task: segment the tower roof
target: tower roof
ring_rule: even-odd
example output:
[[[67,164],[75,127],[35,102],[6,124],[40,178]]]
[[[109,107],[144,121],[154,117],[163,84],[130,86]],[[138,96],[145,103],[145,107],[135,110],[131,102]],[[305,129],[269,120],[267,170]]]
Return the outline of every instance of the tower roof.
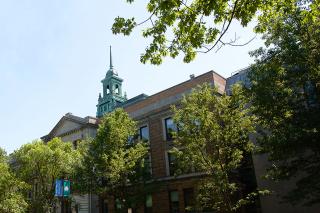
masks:
[[[110,46],[110,69],[113,69],[112,58],[112,53],[111,44]]]
[[[109,55],[110,59],[109,64],[109,69],[106,75],[111,75],[109,74],[114,75],[118,75],[118,73],[114,70],[112,58],[112,48],[110,44],[110,54],[109,52],[110,56]]]

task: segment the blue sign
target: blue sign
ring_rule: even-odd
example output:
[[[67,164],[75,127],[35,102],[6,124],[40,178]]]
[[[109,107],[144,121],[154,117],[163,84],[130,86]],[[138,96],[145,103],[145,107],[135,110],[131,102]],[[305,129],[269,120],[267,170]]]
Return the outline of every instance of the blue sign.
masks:
[[[55,183],[55,196],[59,197],[63,196],[63,180],[56,180]]]

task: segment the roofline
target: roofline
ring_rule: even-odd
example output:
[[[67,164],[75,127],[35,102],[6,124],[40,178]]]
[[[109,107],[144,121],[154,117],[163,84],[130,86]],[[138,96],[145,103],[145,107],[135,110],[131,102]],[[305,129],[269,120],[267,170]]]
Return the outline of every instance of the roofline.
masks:
[[[250,68],[252,66],[249,66],[236,70],[232,72],[231,71],[231,76],[230,75],[227,79],[235,75],[238,73],[239,73],[246,70]]]
[[[178,86],[188,82],[188,81],[193,80],[191,79],[189,79],[180,83],[170,87],[158,92],[147,97],[145,98],[147,99],[141,100],[142,102],[143,101],[159,94],[163,92],[171,89]],[[211,70],[207,72],[200,75],[196,76],[193,78],[194,79],[201,77],[210,73],[215,74],[224,79],[225,80],[227,79],[213,70]],[[137,102],[135,103],[139,103],[139,101]]]
[[[40,139],[46,138],[47,137],[51,137],[52,133],[57,129],[60,123],[64,120],[69,120],[73,121],[82,125],[96,125],[96,124],[88,122],[86,122],[86,119],[94,119],[98,121],[99,120],[95,117],[91,116],[87,116],[83,118],[78,116],[76,116],[70,113],[66,113],[66,114],[62,116],[56,124],[47,135],[41,137]],[[83,121],[77,120],[77,118],[82,119],[83,119]]]

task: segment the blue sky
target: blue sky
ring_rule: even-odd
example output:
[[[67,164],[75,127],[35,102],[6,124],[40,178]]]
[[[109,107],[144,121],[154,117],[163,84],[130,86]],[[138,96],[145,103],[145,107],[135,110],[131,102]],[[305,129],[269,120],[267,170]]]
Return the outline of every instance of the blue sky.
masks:
[[[53,1],[33,0],[0,0],[0,7],[0,107],[0,146],[10,153],[24,144],[47,134],[64,114],[70,112],[79,116],[95,115],[98,95],[101,90],[101,80],[104,76],[109,65],[108,45],[113,45],[113,63],[119,74],[124,80],[123,87],[129,98],[142,93],[153,94],[188,79],[190,74],[198,75],[210,70],[214,70],[225,77],[229,77],[231,73],[252,63],[253,59],[249,57],[248,52],[262,45],[262,41],[257,39],[244,47],[225,47],[216,53],[202,54],[197,57],[195,61],[189,64],[183,64],[181,56],[174,60],[167,58],[161,66],[144,65],[139,62],[140,55],[144,50],[149,41],[142,38],[140,28],[134,31],[130,37],[114,36],[110,31],[115,16],[129,17],[134,16],[142,20],[146,17],[144,1],[130,5],[124,0],[57,0]],[[239,42],[244,42],[253,37],[251,26],[243,30],[236,22],[227,36],[234,37],[234,31],[240,38]]]

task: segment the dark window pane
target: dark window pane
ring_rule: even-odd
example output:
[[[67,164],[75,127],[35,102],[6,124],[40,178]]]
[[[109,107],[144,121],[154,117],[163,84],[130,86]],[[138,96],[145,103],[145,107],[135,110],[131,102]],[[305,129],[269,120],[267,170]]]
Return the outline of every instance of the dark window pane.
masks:
[[[145,213],[152,213],[152,195],[147,195],[146,198],[145,209]]]
[[[174,123],[172,118],[168,118],[166,119],[165,120],[165,124],[166,136],[166,140],[169,141],[173,139],[173,133],[177,131],[177,127],[175,123]]]
[[[145,174],[151,178],[152,172],[152,168],[151,157],[150,152],[144,160],[145,170],[147,174]]]
[[[194,192],[192,188],[187,188],[189,189],[185,189],[183,190],[184,196],[184,200],[185,208],[186,212],[192,212],[194,211],[193,207],[194,209],[194,202],[195,204],[194,196]]]
[[[168,158],[169,168],[169,172],[170,176],[173,176],[175,173],[177,168],[176,167],[176,158],[173,154],[169,153],[168,154]]]
[[[173,213],[179,213],[179,196],[178,191],[172,191],[169,193],[170,199],[170,212]]]
[[[140,139],[144,142],[148,142],[149,140],[149,133],[148,126],[144,126],[140,128],[140,133],[139,131]]]

